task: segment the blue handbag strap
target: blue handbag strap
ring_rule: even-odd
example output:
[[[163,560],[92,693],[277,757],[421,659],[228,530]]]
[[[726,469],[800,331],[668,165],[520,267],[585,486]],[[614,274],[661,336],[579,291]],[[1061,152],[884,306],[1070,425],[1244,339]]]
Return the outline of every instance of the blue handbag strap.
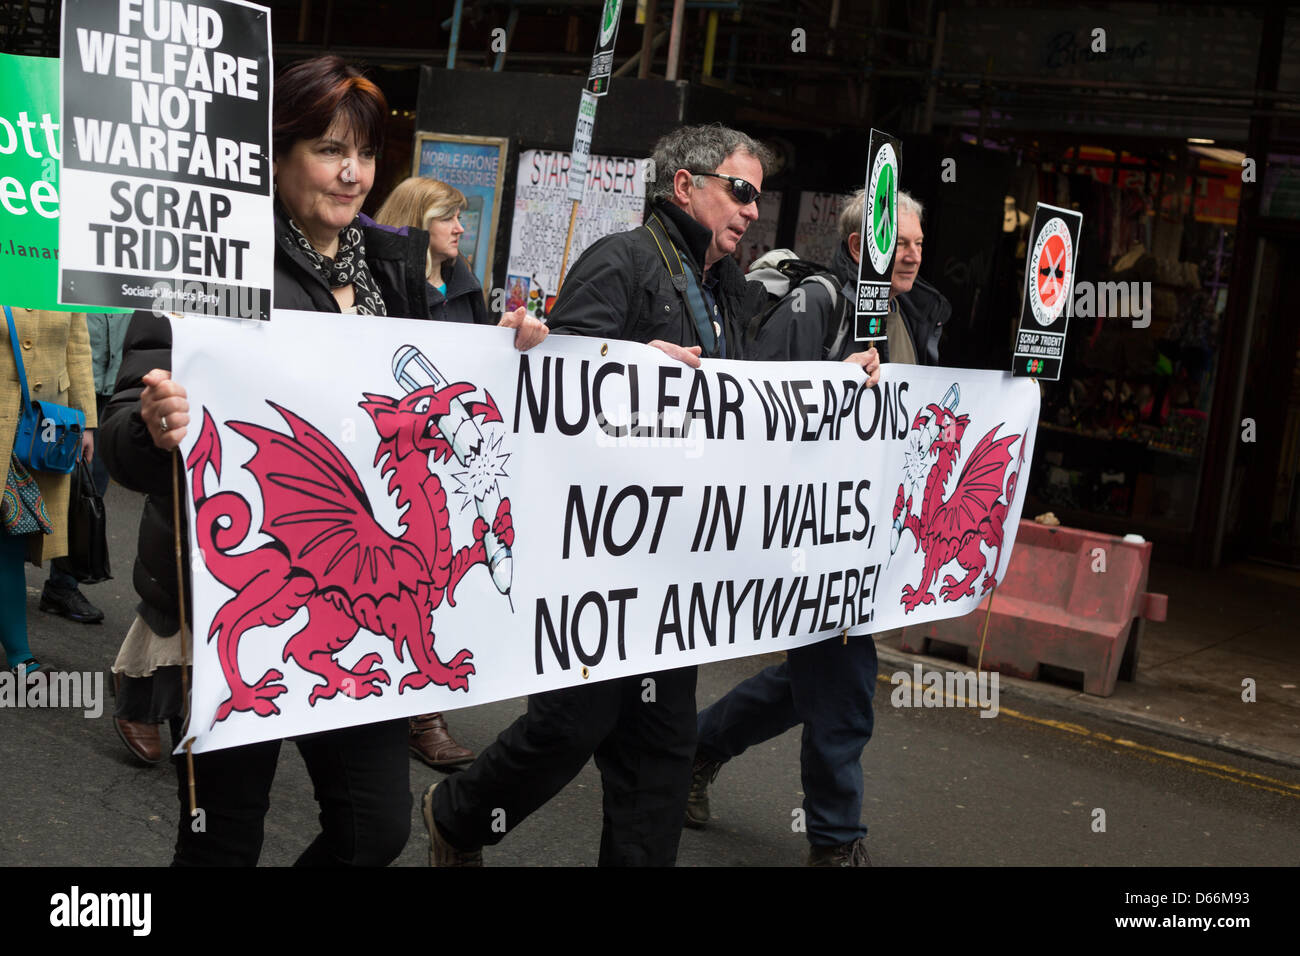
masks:
[[[14,321],[10,307],[7,305],[3,306],[8,326],[8,329],[22,392],[23,410],[27,409],[31,405],[24,365],[19,350],[18,339]]]

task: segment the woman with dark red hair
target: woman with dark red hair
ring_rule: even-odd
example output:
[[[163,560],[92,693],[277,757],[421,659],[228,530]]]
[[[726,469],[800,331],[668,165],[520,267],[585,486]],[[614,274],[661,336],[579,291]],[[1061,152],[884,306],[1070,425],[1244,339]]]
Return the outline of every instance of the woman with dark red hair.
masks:
[[[427,234],[417,229],[400,233],[379,228],[358,213],[372,186],[387,104],[380,89],[337,56],[327,56],[296,64],[276,79],[273,118],[273,172],[276,185],[274,299],[277,308],[428,319]],[[105,410],[101,439],[111,473],[121,484],[147,494],[134,576],[146,646],[167,647],[179,628],[178,591],[172,518],[171,460],[191,421],[185,389],[171,378],[171,326],[165,317],[137,311],[127,334],[117,392]],[[409,836],[411,808],[406,718],[306,735],[295,739],[315,786],[322,831],[296,861],[301,865],[386,865],[400,854]],[[188,777],[184,760],[176,760],[182,809],[173,865],[253,865],[258,861],[280,740],[194,755],[197,801],[204,812],[204,826],[197,826],[188,813]],[[532,345],[538,330],[519,327],[516,346]],[[173,739],[179,739],[179,719],[173,719]]]

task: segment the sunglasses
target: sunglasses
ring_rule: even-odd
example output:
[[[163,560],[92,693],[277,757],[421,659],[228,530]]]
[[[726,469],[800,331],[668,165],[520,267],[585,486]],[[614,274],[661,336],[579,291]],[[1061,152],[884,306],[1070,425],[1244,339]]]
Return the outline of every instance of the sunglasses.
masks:
[[[741,204],[757,203],[762,193],[745,179],[732,176],[708,172],[693,172],[692,175],[706,176],[730,181],[732,196]]]

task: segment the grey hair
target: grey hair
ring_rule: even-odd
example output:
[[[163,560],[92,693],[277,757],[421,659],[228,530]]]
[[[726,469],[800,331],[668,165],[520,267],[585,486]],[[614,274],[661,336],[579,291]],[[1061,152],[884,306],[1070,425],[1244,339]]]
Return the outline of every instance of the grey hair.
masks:
[[[852,234],[860,231],[866,190],[864,188],[856,191],[845,205],[840,216],[840,229],[841,237],[846,243]],[[897,201],[900,217],[904,212],[916,215],[919,223],[923,221],[924,208],[922,204],[908,193],[900,189],[897,193]]]
[[[717,124],[681,127],[665,135],[655,145],[651,156],[656,176],[648,185],[647,201],[668,200],[673,196],[675,172],[680,169],[696,172],[713,173],[729,156],[738,151],[746,153],[759,161],[765,175],[770,171],[774,157],[770,149],[746,134]],[[704,177],[694,176],[695,186],[704,186]]]

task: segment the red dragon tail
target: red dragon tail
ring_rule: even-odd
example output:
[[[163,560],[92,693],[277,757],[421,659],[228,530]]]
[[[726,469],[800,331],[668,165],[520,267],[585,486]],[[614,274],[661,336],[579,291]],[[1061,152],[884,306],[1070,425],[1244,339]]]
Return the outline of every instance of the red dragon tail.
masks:
[[[200,435],[186,460],[186,465],[191,474],[190,484],[195,510],[195,540],[212,575],[228,588],[238,591],[262,570],[259,562],[247,560],[248,555],[233,556],[227,553],[242,543],[251,529],[252,513],[247,501],[239,494],[228,491],[209,494],[205,487],[207,468],[211,467],[216,479],[220,482],[222,466],[222,450],[219,432],[210,412],[204,407]]]
[[[204,407],[202,424],[199,437],[192,449],[186,461],[187,470],[191,472],[191,489],[196,509],[207,496],[204,487],[207,466],[211,465],[217,480],[221,479],[221,445],[218,431],[209,411]]]

